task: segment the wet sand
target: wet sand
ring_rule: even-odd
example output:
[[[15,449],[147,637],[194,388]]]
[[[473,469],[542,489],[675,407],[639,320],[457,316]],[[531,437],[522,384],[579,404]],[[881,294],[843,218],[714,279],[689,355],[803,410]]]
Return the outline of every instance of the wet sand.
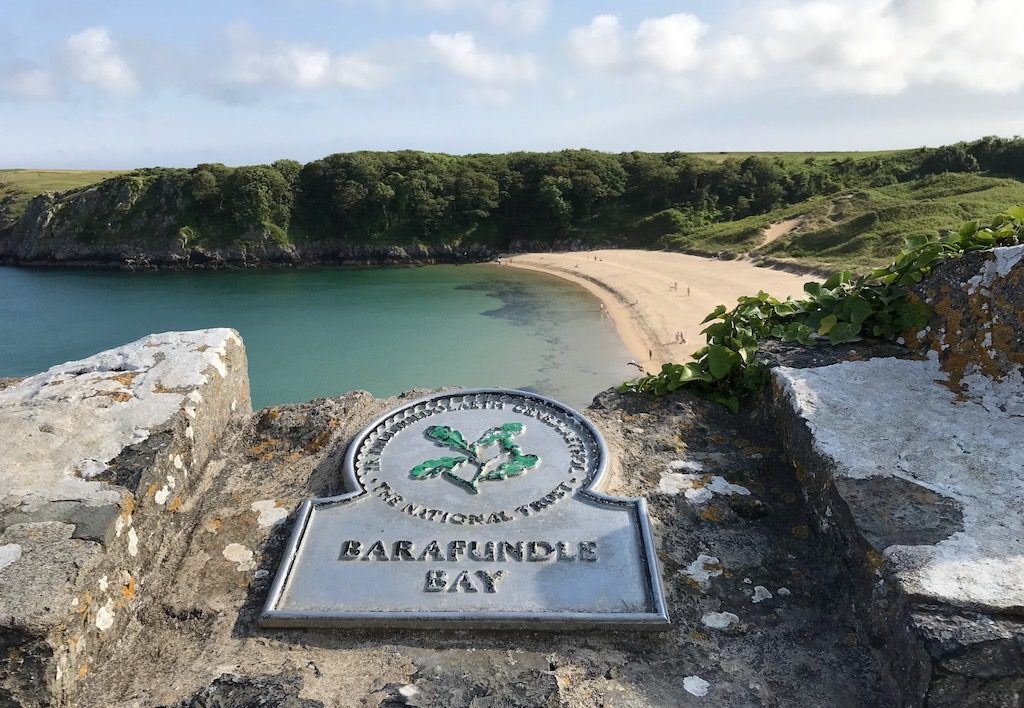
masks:
[[[704,344],[701,320],[719,304],[734,305],[738,297],[764,290],[779,298],[803,296],[802,285],[814,277],[756,266],[748,261],[723,261],[671,252],[615,249],[581,252],[520,254],[500,261],[503,265],[547,273],[580,284],[599,298],[625,344],[639,365],[649,372],[657,371],[663,363],[685,361]],[[686,343],[676,342],[677,332],[682,333]]]

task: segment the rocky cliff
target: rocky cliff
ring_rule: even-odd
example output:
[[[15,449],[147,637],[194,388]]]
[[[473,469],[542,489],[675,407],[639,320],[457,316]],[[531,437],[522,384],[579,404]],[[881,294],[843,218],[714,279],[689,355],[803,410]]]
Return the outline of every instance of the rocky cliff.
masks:
[[[208,233],[201,239],[189,224],[184,196],[170,184],[142,186],[125,177],[65,193],[45,193],[32,199],[21,217],[0,228],[0,264],[23,265],[92,265],[137,268],[203,268],[309,264],[402,264],[479,262],[493,259],[497,251],[481,244],[395,245],[380,243],[353,243],[341,239],[288,241],[271,229],[256,227],[229,241]],[[543,250],[551,248],[552,244],[512,244],[512,250]]]

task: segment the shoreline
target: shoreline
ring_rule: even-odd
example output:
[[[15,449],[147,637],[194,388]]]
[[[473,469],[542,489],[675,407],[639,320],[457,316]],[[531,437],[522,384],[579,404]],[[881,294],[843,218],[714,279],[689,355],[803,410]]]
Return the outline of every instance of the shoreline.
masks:
[[[664,363],[687,361],[704,343],[702,319],[719,304],[734,305],[738,297],[764,290],[781,299],[804,296],[803,284],[809,280],[807,276],[755,265],[749,261],[737,260],[726,261],[667,251],[649,251],[625,249],[606,249],[594,251],[526,253],[500,258],[500,266],[543,273],[577,284],[598,298],[636,364],[649,373],[656,373]],[[675,340],[680,332],[684,341]]]

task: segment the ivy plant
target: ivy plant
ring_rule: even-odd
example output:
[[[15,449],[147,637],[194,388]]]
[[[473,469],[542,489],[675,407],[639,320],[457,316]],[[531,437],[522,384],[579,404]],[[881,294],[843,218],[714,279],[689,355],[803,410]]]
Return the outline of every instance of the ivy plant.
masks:
[[[659,373],[624,383],[619,389],[661,395],[683,388],[738,412],[742,399],[762,387],[768,379],[768,369],[756,359],[759,341],[768,338],[808,345],[822,341],[836,345],[866,339],[893,340],[906,331],[922,328],[931,316],[926,305],[908,298],[909,291],[939,264],[968,252],[1024,243],[1024,206],[1016,206],[983,225],[976,221],[965,222],[956,232],[934,237],[917,236],[905,240],[901,253],[891,264],[856,277],[847,271],[838,272],[823,282],[811,282],[804,284],[805,298],[780,300],[764,292],[740,298],[732,310],[721,304],[704,319],[706,345],[694,353],[692,362],[665,364]]]

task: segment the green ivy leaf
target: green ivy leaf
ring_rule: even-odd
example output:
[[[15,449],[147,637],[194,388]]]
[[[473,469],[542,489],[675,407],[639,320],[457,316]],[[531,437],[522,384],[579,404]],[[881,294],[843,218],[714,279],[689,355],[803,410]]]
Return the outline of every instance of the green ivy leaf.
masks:
[[[710,345],[707,359],[709,370],[712,376],[716,379],[720,379],[727,375],[734,365],[740,362],[738,353],[720,345]]]
[[[861,296],[854,295],[846,300],[844,309],[846,310],[849,321],[858,327],[871,315],[873,309],[870,303]]]
[[[826,280],[822,287],[831,290],[849,282],[851,278],[851,273],[847,271],[841,271],[836,273]]]
[[[828,334],[829,340],[833,345],[853,341],[857,339],[860,332],[860,326],[847,322],[840,322],[831,328]]]
[[[831,314],[821,319],[817,332],[819,335],[823,336],[827,335],[838,322],[838,318],[835,314]]]
[[[726,305],[718,305],[702,322],[702,324],[709,322],[722,316],[727,310]]]

